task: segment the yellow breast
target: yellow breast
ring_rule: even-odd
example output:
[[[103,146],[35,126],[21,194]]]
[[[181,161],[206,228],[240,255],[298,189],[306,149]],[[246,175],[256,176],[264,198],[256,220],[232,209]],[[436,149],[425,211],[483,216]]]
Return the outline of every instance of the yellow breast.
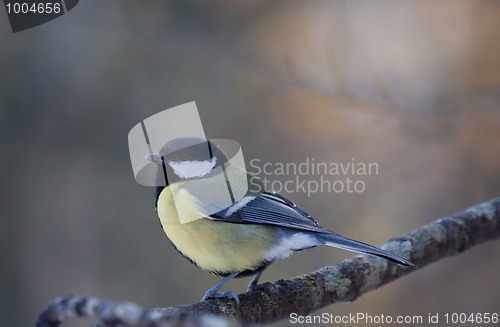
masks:
[[[161,193],[158,200],[158,214],[165,233],[180,252],[193,261],[202,269],[222,273],[257,269],[273,244],[273,233],[270,226],[250,224],[238,224],[216,221],[204,218],[202,213],[197,210],[196,201],[186,190],[174,189],[176,201],[174,203],[171,191],[168,186]],[[187,223],[180,223],[178,211],[193,218]]]

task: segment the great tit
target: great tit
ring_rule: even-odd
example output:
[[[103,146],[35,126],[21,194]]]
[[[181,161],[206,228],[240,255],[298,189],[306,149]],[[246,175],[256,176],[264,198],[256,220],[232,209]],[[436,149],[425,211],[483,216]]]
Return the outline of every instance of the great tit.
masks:
[[[308,214],[282,195],[265,189],[263,183],[256,177],[246,173],[231,163],[219,147],[209,140],[194,138],[179,138],[168,142],[159,153],[151,153],[145,157],[160,166],[166,180],[164,186],[157,187],[156,210],[164,231],[178,252],[200,268],[225,278],[207,291],[201,301],[215,297],[232,297],[239,303],[237,295],[231,291],[218,293],[218,291],[225,283],[234,278],[255,275],[248,286],[248,291],[253,290],[266,267],[275,261],[288,257],[293,252],[324,245],[381,257],[404,266],[413,266],[412,262],[370,245],[341,236],[322,227]],[[241,190],[246,191],[243,197],[235,199],[233,203],[222,205],[211,200],[211,196],[198,196],[202,194],[215,194],[226,191],[229,184],[234,191]],[[226,183],[219,183],[221,175],[228,176],[232,172],[246,174],[245,181]],[[209,149],[208,156],[202,151],[198,151],[200,146]],[[189,218],[187,222],[182,222],[181,215]]]

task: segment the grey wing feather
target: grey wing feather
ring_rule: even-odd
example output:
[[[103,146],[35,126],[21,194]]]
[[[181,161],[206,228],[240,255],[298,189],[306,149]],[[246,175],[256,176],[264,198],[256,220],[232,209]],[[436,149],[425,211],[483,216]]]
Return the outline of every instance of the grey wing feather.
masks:
[[[296,229],[317,232],[327,232],[324,228],[320,227],[315,220],[311,218],[308,214],[299,208],[292,202],[276,193],[267,192],[261,194],[242,205],[237,202],[232,206],[216,213],[210,216],[209,219],[219,220],[231,223],[252,224],[265,224]],[[234,206],[240,206],[236,211]]]

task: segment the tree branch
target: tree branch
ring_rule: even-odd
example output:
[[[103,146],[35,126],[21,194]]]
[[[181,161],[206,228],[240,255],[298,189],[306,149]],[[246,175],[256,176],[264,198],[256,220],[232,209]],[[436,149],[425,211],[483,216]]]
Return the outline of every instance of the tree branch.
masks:
[[[460,213],[440,219],[400,237],[389,240],[382,248],[390,252],[410,259],[416,266],[412,268],[403,267],[380,258],[362,255],[294,278],[276,281],[276,288],[268,287],[264,283],[251,292],[239,295],[241,303],[238,307],[233,300],[215,299],[193,304],[169,308],[144,310],[134,304],[103,301],[91,298],[73,297],[56,299],[40,316],[37,322],[37,327],[56,327],[67,317],[76,316],[97,316],[108,326],[207,326],[196,320],[203,315],[217,315],[235,319],[248,323],[268,323],[286,318],[292,313],[305,315],[328,305],[338,302],[352,301],[367,292],[373,290],[414,271],[446,257],[458,254],[480,243],[500,238],[500,197],[467,209]],[[179,317],[190,320],[187,325]]]

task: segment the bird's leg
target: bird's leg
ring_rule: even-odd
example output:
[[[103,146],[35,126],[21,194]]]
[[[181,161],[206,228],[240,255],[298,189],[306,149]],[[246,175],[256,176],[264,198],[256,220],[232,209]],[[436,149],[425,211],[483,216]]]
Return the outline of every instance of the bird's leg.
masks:
[[[217,292],[223,285],[232,279],[236,277],[239,273],[240,272],[234,272],[229,275],[222,279],[222,280],[207,291],[201,301],[205,301],[209,298],[232,297],[236,302],[239,305],[240,302],[238,297],[235,293],[231,291],[223,292]]]
[[[259,279],[261,276],[263,272],[263,270],[260,271],[256,273],[256,274],[251,281],[248,286],[247,289],[248,292],[253,291],[258,283]]]
[[[261,276],[264,270],[260,270],[260,271],[256,273],[256,274],[253,278],[249,284],[247,288],[247,292],[250,292],[254,290],[258,284],[259,279]],[[260,284],[261,285],[262,285],[269,289],[269,290],[274,291],[278,288],[277,287],[274,283],[267,281]]]

